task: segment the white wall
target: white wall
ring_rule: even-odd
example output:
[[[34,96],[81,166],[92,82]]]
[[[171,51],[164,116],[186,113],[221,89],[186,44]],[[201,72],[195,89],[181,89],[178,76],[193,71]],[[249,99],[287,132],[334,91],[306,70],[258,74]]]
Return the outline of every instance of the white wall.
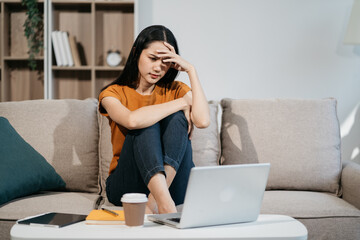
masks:
[[[358,155],[360,144],[360,116],[356,116],[357,105],[360,101],[360,48],[342,44],[350,16],[353,0],[193,0],[138,0],[138,32],[148,25],[161,24],[171,29],[177,38],[181,55],[196,66],[205,91],[209,100],[219,100],[225,97],[236,98],[320,98],[333,97],[338,100],[338,116],[342,125],[343,147],[343,159],[352,158],[360,163],[360,154]],[[189,84],[185,74],[180,74],[179,79]]]

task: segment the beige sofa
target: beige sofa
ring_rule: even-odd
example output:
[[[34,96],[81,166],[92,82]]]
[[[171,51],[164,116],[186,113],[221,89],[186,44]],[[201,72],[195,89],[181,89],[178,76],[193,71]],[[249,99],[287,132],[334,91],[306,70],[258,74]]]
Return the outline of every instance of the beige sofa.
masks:
[[[271,162],[271,169],[266,192],[264,196],[262,210],[262,214],[281,214],[293,216],[307,227],[310,239],[360,239],[360,165],[350,162],[342,164],[340,153],[340,140],[339,125],[336,113],[336,101],[332,99],[316,100],[241,100],[223,99],[220,103],[210,103],[211,115],[211,124],[209,128],[201,130],[195,128],[193,138],[194,163],[199,166],[204,165],[230,164]],[[22,137],[50,163],[66,183],[66,189],[61,191],[43,191],[15,199],[0,206],[0,239],[9,239],[11,227],[17,219],[49,211],[86,214],[92,209],[107,203],[104,190],[111,153],[110,132],[107,119],[97,114],[97,102],[94,98],[85,100],[40,100],[0,103],[0,116],[5,117]],[[218,124],[218,114],[222,114],[221,128]],[[218,111],[220,104],[223,112]]]

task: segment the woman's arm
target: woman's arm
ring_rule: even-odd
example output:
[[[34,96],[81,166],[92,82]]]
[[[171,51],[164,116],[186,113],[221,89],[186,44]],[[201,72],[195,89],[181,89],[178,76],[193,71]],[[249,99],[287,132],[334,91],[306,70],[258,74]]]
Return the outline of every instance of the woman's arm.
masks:
[[[191,109],[191,118],[195,126],[199,128],[205,128],[209,126],[210,122],[210,116],[208,103],[202,88],[195,69],[194,67],[190,67],[192,68],[186,73],[188,73],[191,85],[192,91],[188,92],[184,97],[188,102],[190,101],[192,106]]]
[[[163,62],[168,62],[173,65],[170,66],[180,71],[184,71],[188,74],[190,81],[192,91],[187,93],[184,97],[187,100],[188,104],[192,105],[191,110],[191,119],[195,126],[199,128],[205,128],[209,126],[210,122],[209,106],[203,90],[198,77],[194,66],[176,54],[174,47],[164,41],[164,45],[170,50],[166,51],[162,50],[158,50],[158,57],[164,58]]]
[[[143,107],[133,111],[131,111],[121,104],[119,100],[113,97],[106,97],[102,99],[101,103],[109,115],[112,120],[124,127],[128,129],[139,129],[148,127],[156,123],[166,117],[178,111],[187,109],[190,107],[185,98],[176,99],[172,101],[160,104],[148,106]]]

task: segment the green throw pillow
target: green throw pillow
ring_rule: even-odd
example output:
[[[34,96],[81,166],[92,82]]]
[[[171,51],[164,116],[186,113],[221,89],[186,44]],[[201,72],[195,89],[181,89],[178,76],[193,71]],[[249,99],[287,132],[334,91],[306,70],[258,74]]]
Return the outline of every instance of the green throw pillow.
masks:
[[[19,135],[6,118],[0,116],[0,205],[16,198],[25,196],[44,190],[58,189],[65,187],[65,183],[62,178],[58,175],[53,167],[32,147]]]

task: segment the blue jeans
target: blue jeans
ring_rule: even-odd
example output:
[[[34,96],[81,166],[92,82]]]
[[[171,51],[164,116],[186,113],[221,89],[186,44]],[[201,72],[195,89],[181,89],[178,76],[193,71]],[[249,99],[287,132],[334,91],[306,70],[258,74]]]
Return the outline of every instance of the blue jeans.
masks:
[[[175,177],[169,188],[169,191],[175,204],[178,205],[183,203],[190,171],[194,164],[192,160],[192,151],[191,142],[188,138],[188,124],[183,112],[179,111],[165,118],[152,126],[143,129],[129,130],[126,136],[116,169],[111,173],[106,182],[106,192],[109,201],[115,205],[122,206],[121,200],[122,194],[134,192],[149,194],[149,190],[147,186],[152,176],[160,172],[166,175],[164,168],[164,163],[172,166],[176,171]]]

